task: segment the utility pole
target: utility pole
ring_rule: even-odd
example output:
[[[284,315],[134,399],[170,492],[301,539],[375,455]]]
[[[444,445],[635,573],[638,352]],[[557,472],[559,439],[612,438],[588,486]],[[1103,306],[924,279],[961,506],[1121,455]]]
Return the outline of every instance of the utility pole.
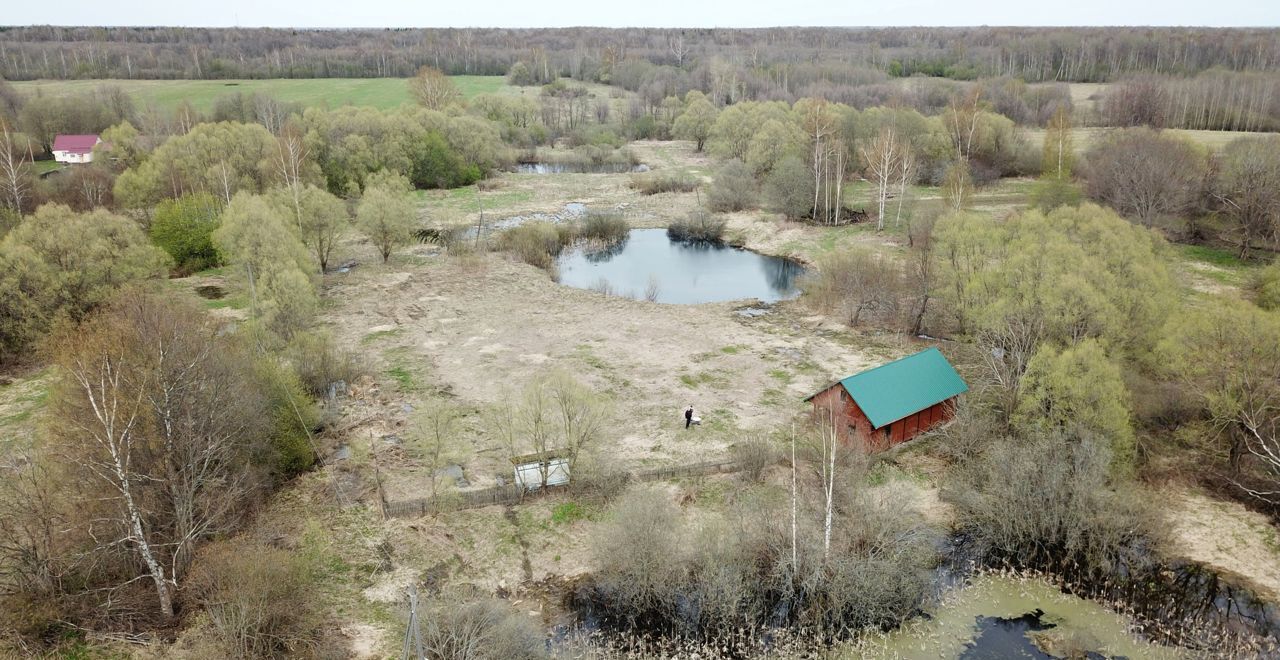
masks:
[[[425,657],[423,649],[418,616],[418,597],[416,583],[410,585],[408,596],[409,608],[409,615],[402,655],[402,660],[423,660]]]

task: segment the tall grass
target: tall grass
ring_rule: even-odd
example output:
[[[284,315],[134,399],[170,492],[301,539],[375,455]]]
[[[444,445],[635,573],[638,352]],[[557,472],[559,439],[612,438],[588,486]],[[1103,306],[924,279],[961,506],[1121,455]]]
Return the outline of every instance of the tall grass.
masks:
[[[697,178],[685,172],[666,170],[631,175],[629,186],[643,194],[649,195],[672,192],[692,192],[698,188],[699,182]]]
[[[722,241],[726,223],[712,214],[702,209],[697,209],[689,214],[686,218],[672,222],[667,229],[667,234],[670,240],[696,242],[708,242],[717,243]]]
[[[557,258],[566,246],[573,242],[576,235],[575,229],[572,225],[547,222],[529,222],[503,231],[498,237],[498,247],[513,254],[526,263],[543,269],[555,275]]]
[[[592,241],[608,244],[616,243],[626,238],[630,229],[629,225],[620,211],[603,211],[589,210],[577,228],[579,238],[583,240]]]

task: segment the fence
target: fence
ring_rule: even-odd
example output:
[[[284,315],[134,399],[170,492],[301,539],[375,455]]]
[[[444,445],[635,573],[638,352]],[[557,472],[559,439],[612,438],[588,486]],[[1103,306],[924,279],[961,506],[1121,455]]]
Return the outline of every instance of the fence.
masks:
[[[458,510],[496,505],[508,505],[558,492],[583,492],[595,489],[601,485],[594,480],[573,482],[560,486],[550,486],[530,491],[513,484],[398,501],[388,501],[378,479],[378,492],[384,518],[420,516]],[[738,462],[730,460],[700,462],[683,466],[656,468],[623,474],[620,479],[607,479],[610,486],[616,487],[631,481],[648,482],[735,472],[742,468]]]

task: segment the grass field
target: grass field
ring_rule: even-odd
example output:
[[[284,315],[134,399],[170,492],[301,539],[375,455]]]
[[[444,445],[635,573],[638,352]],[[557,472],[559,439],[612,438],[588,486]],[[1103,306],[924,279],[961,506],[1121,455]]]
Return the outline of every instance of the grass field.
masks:
[[[216,97],[237,92],[265,92],[282,101],[300,103],[306,106],[325,106],[334,107],[348,104],[371,106],[384,109],[407,103],[412,100],[405,78],[328,78],[321,79],[201,80],[45,80],[12,82],[13,87],[24,93],[62,95],[89,92],[102,85],[116,85],[127,91],[139,106],[154,105],[163,109],[175,108],[185,98],[201,111],[211,111]],[[454,76],[453,81],[467,98],[483,93],[519,93],[520,88],[510,87],[502,76]]]
[[[1213,150],[1219,150],[1234,139],[1244,136],[1266,136],[1275,135],[1274,133],[1177,129],[1163,129],[1164,133],[1182,137]],[[1073,130],[1073,141],[1075,152],[1081,153],[1088,149],[1092,142],[1109,130],[1116,130],[1111,128],[1091,127],[1078,127]],[[1044,138],[1045,130],[1038,129],[1024,129],[1024,136],[1033,145],[1040,145]]]

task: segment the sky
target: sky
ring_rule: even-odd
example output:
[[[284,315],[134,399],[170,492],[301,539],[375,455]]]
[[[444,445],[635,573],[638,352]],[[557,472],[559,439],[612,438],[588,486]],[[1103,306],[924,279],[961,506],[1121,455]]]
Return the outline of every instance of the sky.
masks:
[[[1280,26],[1280,0],[1069,0],[1063,3],[1043,0],[487,0],[216,0],[207,3],[188,0],[1,0],[0,25],[149,25],[275,27],[553,27],[586,25],[612,27],[757,27],[787,25],[854,26],[924,25],[937,26],[1010,25],[1133,25]]]

